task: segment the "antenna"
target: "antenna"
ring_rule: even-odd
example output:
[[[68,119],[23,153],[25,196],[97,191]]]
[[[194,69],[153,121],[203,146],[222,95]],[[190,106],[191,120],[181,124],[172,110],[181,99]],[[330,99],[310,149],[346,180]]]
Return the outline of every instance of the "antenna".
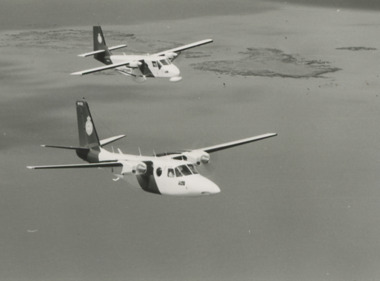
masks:
[[[138,147],[139,155],[142,156],[141,150],[140,147]]]
[[[156,156],[157,158],[155,150],[153,150],[153,154],[155,158]]]

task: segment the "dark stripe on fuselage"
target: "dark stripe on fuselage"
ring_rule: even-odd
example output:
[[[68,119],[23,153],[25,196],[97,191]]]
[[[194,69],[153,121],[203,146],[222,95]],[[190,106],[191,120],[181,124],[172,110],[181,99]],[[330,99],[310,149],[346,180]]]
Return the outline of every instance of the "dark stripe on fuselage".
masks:
[[[98,163],[99,161],[99,151],[91,149],[85,150],[81,149],[77,149],[76,152],[77,156],[82,159],[90,163]]]
[[[144,191],[157,194],[161,194],[155,180],[153,170],[154,172],[153,162],[151,161],[144,161],[144,162],[147,166],[147,170],[145,174],[143,175],[138,175],[136,176],[139,184]]]

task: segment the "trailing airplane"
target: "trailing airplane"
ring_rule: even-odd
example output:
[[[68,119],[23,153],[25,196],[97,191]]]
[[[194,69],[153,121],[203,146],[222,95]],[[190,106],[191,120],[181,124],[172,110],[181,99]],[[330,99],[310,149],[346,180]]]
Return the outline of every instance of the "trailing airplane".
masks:
[[[101,26],[93,26],[93,39],[94,51],[78,55],[81,57],[94,56],[95,59],[105,64],[105,66],[99,67],[77,72],[71,73],[73,75],[84,75],[111,69],[116,69],[120,73],[127,76],[133,77],[136,82],[144,82],[148,77],[159,78],[168,78],[172,82],[176,82],[182,79],[179,69],[172,63],[182,51],[203,45],[213,42],[212,38],[192,43],[168,50],[153,54],[141,55],[113,55],[111,51],[128,46],[124,44],[111,47],[107,47]]]
[[[76,105],[79,139],[79,146],[71,146],[41,145],[47,147],[74,150],[79,158],[89,163],[59,165],[27,166],[30,169],[54,169],[77,168],[111,168],[113,173],[116,177],[114,181],[121,179],[141,187],[141,189],[147,192],[164,195],[185,196],[197,196],[215,194],[220,192],[219,187],[210,180],[198,173],[196,166],[209,163],[210,159],[210,154],[218,151],[253,142],[276,136],[276,133],[270,133],[238,140],[226,143],[190,150],[178,152],[163,153],[150,156],[123,154],[119,149],[117,153],[109,151],[102,147],[126,136],[120,135],[101,140],[99,140],[98,136],[88,104],[85,100],[78,100]]]

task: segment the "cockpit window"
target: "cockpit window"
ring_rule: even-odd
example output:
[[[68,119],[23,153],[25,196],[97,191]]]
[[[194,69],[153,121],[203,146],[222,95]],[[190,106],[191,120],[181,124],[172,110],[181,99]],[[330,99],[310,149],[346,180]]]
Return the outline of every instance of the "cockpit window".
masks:
[[[167,176],[170,178],[177,177],[188,176],[194,174],[198,174],[198,172],[194,165],[190,164],[186,164],[188,165],[181,165],[175,168],[176,169],[170,168],[168,168]]]
[[[163,59],[159,61],[164,65],[169,65],[169,63],[166,59]]]
[[[176,177],[182,177],[182,175],[179,169],[178,170],[178,166],[175,170]]]
[[[176,170],[178,169],[181,174],[185,176],[191,175],[192,173],[188,166],[184,165],[180,165],[182,166],[178,166],[176,169]]]
[[[187,165],[193,174],[198,174],[198,172],[195,166],[191,164],[189,164]]]
[[[157,67],[157,62],[156,61],[152,61],[152,63],[153,67]]]

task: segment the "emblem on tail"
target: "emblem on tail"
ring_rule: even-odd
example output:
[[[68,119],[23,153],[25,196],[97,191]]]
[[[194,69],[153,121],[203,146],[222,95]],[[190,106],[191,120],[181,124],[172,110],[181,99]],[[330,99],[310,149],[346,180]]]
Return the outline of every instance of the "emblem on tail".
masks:
[[[91,121],[91,117],[89,116],[88,115],[85,127],[86,132],[88,136],[92,136],[91,135],[93,132],[93,125]]]

